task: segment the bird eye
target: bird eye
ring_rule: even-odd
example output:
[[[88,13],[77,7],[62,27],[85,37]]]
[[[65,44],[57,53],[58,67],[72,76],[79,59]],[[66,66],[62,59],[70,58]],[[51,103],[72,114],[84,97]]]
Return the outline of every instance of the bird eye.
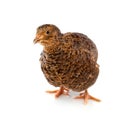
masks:
[[[49,34],[51,32],[47,31],[46,30],[46,34]]]

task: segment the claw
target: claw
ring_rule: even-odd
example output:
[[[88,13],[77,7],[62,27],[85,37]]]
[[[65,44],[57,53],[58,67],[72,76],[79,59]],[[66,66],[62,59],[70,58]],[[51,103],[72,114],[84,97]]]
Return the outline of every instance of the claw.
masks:
[[[56,98],[63,94],[64,95],[69,95],[69,90],[68,89],[63,87],[62,85],[59,90],[47,91],[45,92],[50,93],[55,93],[55,96]]]
[[[101,100],[94,97],[90,95],[89,94],[87,90],[85,90],[85,92],[80,94],[80,95],[75,97],[75,99],[84,99],[84,104],[88,104],[87,103],[89,99],[99,102],[101,101]]]

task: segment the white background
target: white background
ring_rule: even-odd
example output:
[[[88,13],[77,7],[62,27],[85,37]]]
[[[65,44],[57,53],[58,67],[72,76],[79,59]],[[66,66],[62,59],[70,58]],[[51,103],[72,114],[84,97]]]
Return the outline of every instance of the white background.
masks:
[[[120,25],[120,5],[119,0],[58,0],[60,1],[54,0],[1,0],[0,3],[0,123],[40,123],[44,122],[57,123],[72,122],[79,123],[77,122],[85,123],[90,122],[94,123],[109,122],[119,123],[120,121],[119,114],[120,116],[120,83],[120,72],[119,74],[120,66]],[[56,25],[60,28],[63,33],[68,32],[79,32],[83,33],[87,35],[94,41],[98,48],[99,54],[98,64],[100,65],[100,74],[95,85],[90,88],[89,89],[90,94],[101,99],[103,101],[99,103],[90,100],[86,107],[83,103],[83,100],[75,100],[70,97],[61,96],[59,99],[55,99],[53,95],[46,94],[45,90],[55,89],[54,87],[48,84],[42,73],[40,69],[39,57],[42,50],[42,46],[38,45],[33,45],[33,40],[35,36],[37,26],[48,23],[51,23]]]

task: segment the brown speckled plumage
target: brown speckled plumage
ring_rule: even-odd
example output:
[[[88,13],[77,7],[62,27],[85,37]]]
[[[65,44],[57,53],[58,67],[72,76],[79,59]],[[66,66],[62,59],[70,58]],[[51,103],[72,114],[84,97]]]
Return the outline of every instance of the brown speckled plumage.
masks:
[[[68,89],[72,89],[73,91],[77,91],[79,92],[87,89],[92,85],[94,84],[98,76],[99,72],[99,65],[97,64],[98,52],[96,46],[86,35],[79,33],[68,33],[62,34],[59,29],[55,26],[53,25],[48,24],[38,27],[36,37],[34,41],[35,43],[37,42],[41,43],[44,47],[43,51],[41,54],[41,59],[40,57],[42,71],[50,84],[57,87],[61,87],[61,86]]]

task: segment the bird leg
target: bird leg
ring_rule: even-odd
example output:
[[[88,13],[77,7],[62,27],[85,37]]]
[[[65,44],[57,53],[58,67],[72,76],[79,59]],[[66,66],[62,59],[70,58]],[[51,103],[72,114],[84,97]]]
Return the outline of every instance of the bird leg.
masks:
[[[80,95],[75,97],[75,99],[84,99],[84,104],[88,104],[87,103],[89,99],[99,102],[102,101],[90,95],[89,94],[87,90],[85,90],[85,92],[80,94]]]
[[[47,91],[45,92],[50,93],[55,93],[55,96],[56,98],[63,94],[65,95],[69,95],[68,92],[69,94],[69,90],[68,89],[63,87],[62,85],[59,90]]]

